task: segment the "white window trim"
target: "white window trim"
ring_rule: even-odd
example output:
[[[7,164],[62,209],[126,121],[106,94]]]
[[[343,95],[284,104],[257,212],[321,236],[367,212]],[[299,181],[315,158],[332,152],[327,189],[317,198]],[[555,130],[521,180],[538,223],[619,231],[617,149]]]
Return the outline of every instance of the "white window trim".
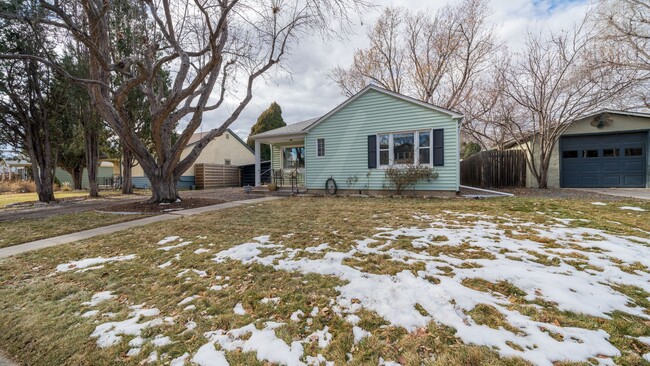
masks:
[[[322,158],[326,157],[326,145],[325,138],[317,138],[316,141],[317,146],[316,147],[316,157],[318,158]],[[318,144],[321,139],[323,142],[323,155],[319,155],[319,146]]]
[[[377,169],[386,169],[390,167],[406,167],[408,164],[394,164],[394,144],[393,135],[397,134],[412,133],[414,134],[414,142],[418,145],[414,145],[414,165],[419,165],[433,167],[433,129],[420,129],[416,130],[397,131],[385,132],[380,132],[376,134],[376,153]],[[419,164],[419,132],[429,132],[429,147],[424,147],[429,149],[429,164]],[[389,146],[388,150],[389,154],[389,165],[382,165],[380,162],[380,135],[389,135]]]

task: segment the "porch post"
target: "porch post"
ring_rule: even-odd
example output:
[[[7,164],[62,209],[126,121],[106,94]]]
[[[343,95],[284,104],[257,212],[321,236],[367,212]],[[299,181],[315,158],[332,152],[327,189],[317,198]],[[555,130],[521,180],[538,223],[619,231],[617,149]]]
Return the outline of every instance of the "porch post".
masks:
[[[261,184],[261,148],[259,140],[255,140],[255,186],[260,186]]]

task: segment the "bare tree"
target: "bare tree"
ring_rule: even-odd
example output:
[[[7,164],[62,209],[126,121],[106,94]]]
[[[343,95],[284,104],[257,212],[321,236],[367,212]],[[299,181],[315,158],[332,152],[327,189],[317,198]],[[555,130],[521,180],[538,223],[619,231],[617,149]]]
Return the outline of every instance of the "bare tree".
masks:
[[[94,104],[102,118],[107,122],[138,161],[151,183],[153,202],[178,200],[177,182],[182,173],[192,165],[203,149],[211,140],[220,135],[236,120],[252,98],[254,82],[280,62],[298,35],[311,31],[323,31],[326,35],[333,31],[331,24],[336,20],[346,22],[350,12],[365,5],[362,0],[314,0],[288,1],[239,0],[189,1],[154,0],[144,2],[146,9],[140,22],[146,35],[141,39],[141,46],[127,58],[116,58],[113,50],[114,40],[121,36],[110,26],[112,3],[102,0],[39,1],[47,13],[45,17],[33,20],[62,30],[85,46],[90,54],[88,79],[75,79],[87,85]],[[153,154],[133,130],[125,105],[127,95],[136,88],[141,90],[146,96],[152,119]],[[226,97],[237,99],[232,110],[218,128],[213,129],[197,142],[187,156],[181,160],[181,153],[201,123],[204,112],[218,109],[223,106]],[[26,58],[35,59],[60,71],[51,58],[3,54],[0,58]],[[170,71],[172,89],[166,94],[162,93],[160,70]],[[186,125],[175,142],[171,141],[173,132],[181,120]],[[125,80],[118,86],[112,84],[111,80],[119,76]],[[21,15],[4,14],[3,16],[19,20],[25,19]],[[82,10],[76,9],[79,2]]]
[[[500,78],[504,83],[503,94],[515,103],[514,119],[517,123],[504,120],[499,126],[506,130],[516,142],[526,150],[529,156],[527,160],[529,170],[536,180],[539,188],[548,188],[547,174],[552,153],[560,137],[572,121],[588,113],[605,107],[635,82],[635,78],[625,70],[598,63],[593,54],[596,31],[584,21],[569,32],[552,33],[547,37],[541,34],[529,34],[523,51],[514,55],[512,62],[499,65]]]
[[[471,117],[464,121],[463,132],[471,138],[468,139],[478,142],[484,150],[495,149],[504,150],[508,143],[512,142],[511,131],[516,123],[518,109],[516,103],[505,95],[504,90],[506,84],[495,66],[474,83],[472,100],[464,103],[463,108],[464,112]],[[498,65],[509,62],[507,56],[496,60],[494,65]]]
[[[635,97],[641,101],[641,107],[650,108],[650,96],[648,92],[650,85],[650,2],[639,0],[602,0],[595,14],[595,18],[599,30],[600,54],[604,61],[616,67],[634,69],[640,72],[639,76],[644,83],[644,87],[638,88]]]
[[[340,66],[333,68],[331,77],[335,80],[345,95],[350,96],[362,89],[371,82],[384,88],[400,93],[405,82],[406,55],[404,43],[403,24],[408,13],[401,7],[388,7],[383,9],[382,13],[377,21],[372,27],[367,34],[370,44],[369,49],[360,49],[355,51],[353,64],[347,69]]]
[[[495,42],[496,34],[493,28],[487,21],[489,10],[485,0],[466,0],[454,7],[447,6],[433,15],[428,12],[410,13],[398,8],[386,8],[376,23],[367,34],[371,44],[368,49],[356,51],[353,63],[349,68],[335,67],[331,76],[345,95],[352,95],[371,82],[393,91],[410,94],[419,99],[449,109],[463,109],[464,103],[471,97],[474,84],[479,76],[489,64],[490,55],[500,46]]]

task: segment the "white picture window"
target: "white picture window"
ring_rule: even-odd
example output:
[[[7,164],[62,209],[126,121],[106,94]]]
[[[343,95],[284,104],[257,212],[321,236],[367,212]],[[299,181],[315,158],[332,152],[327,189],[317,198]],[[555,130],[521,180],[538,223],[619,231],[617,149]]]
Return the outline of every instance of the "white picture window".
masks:
[[[404,165],[414,164],[431,165],[431,130],[425,130],[423,131],[385,133],[377,135],[378,155],[379,166]]]

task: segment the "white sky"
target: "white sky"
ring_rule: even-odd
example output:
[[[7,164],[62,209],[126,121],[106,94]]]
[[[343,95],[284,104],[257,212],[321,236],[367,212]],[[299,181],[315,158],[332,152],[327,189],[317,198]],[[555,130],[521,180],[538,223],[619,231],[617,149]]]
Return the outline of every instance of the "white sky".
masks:
[[[294,46],[290,55],[284,59],[284,65],[292,70],[292,75],[274,73],[264,80],[258,79],[254,87],[254,97],[239,118],[231,127],[241,138],[246,139],[259,114],[275,101],[282,107],[284,121],[289,124],[323,115],[345,100],[338,88],[328,77],[331,69],[338,65],[346,67],[351,65],[354,49],[367,47],[366,27],[374,22],[383,6],[392,5],[400,5],[411,10],[429,9],[434,11],[445,5],[460,2],[456,0],[430,0],[426,1],[410,0],[397,1],[377,0],[378,8],[363,17],[364,26],[359,22],[354,28],[354,34],[349,34],[346,40],[323,41],[319,36],[304,40]],[[548,30],[557,30],[570,28],[576,22],[583,18],[590,5],[589,0],[490,0],[490,7],[493,13],[491,19],[497,27],[501,39],[511,50],[515,50],[521,46],[527,31],[531,29]],[[204,114],[201,130],[206,131],[220,125],[233,107]]]

